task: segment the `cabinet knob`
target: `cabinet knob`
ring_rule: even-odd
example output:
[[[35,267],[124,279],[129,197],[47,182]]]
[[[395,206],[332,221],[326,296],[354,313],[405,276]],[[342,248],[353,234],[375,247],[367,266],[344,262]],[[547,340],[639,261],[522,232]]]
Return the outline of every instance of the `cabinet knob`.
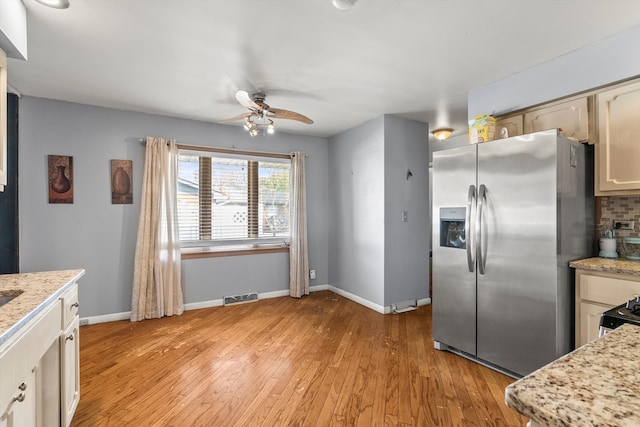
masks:
[[[72,341],[74,340],[74,336],[73,335],[69,335],[71,336],[66,337],[66,340]]]
[[[79,306],[79,302],[75,302],[75,303],[71,305],[71,308],[75,308],[73,307],[78,308]]]
[[[23,402],[25,399],[25,395],[24,393],[20,393],[17,397],[14,397],[13,401],[16,402]]]
[[[23,382],[18,388],[20,389],[18,390],[25,391],[27,387],[26,383]]]

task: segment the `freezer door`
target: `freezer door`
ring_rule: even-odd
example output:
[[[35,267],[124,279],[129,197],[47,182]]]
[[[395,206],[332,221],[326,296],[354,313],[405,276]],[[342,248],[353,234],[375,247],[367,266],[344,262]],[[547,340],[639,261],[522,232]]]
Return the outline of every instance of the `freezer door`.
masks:
[[[556,221],[556,132],[546,132],[483,144],[478,146],[478,179],[479,189],[478,202],[479,232],[477,310],[477,354],[479,358],[521,375],[527,374],[555,358],[557,270]]]
[[[434,153],[433,166],[433,263],[432,328],[434,341],[439,342],[474,355],[476,351],[476,288],[475,249],[473,241],[474,232],[468,219],[475,217],[476,174],[476,145],[463,147]]]

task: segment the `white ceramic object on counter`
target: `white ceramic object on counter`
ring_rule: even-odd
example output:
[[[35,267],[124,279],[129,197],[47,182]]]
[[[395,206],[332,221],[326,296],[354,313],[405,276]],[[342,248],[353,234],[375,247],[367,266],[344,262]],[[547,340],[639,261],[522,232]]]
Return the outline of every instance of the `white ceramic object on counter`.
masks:
[[[599,256],[606,258],[618,258],[618,254],[616,250],[617,243],[615,238],[608,238],[602,237],[604,238],[600,238],[600,249]]]

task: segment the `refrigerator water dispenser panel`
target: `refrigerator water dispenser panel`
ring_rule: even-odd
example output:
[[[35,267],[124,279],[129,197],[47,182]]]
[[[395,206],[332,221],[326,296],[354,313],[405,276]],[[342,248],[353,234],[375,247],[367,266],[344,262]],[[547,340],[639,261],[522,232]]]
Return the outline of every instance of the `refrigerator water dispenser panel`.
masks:
[[[466,208],[462,207],[442,207],[440,210],[440,246],[453,248],[466,249],[465,221],[466,213]]]

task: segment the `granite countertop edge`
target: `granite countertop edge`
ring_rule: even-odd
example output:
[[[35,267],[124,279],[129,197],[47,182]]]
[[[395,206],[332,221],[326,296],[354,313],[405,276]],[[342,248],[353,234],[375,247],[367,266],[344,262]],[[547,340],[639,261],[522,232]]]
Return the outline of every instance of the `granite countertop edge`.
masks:
[[[25,292],[4,306],[0,307],[0,346],[15,334],[39,313],[61,296],[69,287],[85,274],[85,269],[79,269],[77,270],[67,270],[44,272],[0,275],[0,291],[13,290],[19,288]],[[34,287],[37,286],[44,280],[58,279],[62,279],[53,285],[53,291],[49,293],[44,297],[38,296],[30,298],[30,286]],[[11,326],[7,327],[5,322],[3,308],[7,307],[9,304],[13,304],[12,308],[17,307],[17,304],[21,304],[17,317],[9,315]],[[6,329],[2,330],[2,323],[5,323]],[[21,300],[23,296],[28,297]]]
[[[640,400],[640,385],[633,382],[622,387],[626,379],[634,377],[640,362],[639,357],[629,357],[629,354],[636,354],[640,346],[640,327],[630,324],[626,324],[605,335],[569,353],[509,385],[505,390],[505,403],[512,409],[533,421],[545,426],[551,427],[573,425],[599,425],[636,426],[640,425],[640,415],[635,411]]]
[[[624,274],[636,275],[640,275],[640,262],[631,260],[621,259],[614,259],[608,258],[594,257],[592,258],[582,259],[571,261],[569,264],[570,267],[578,269]]]

